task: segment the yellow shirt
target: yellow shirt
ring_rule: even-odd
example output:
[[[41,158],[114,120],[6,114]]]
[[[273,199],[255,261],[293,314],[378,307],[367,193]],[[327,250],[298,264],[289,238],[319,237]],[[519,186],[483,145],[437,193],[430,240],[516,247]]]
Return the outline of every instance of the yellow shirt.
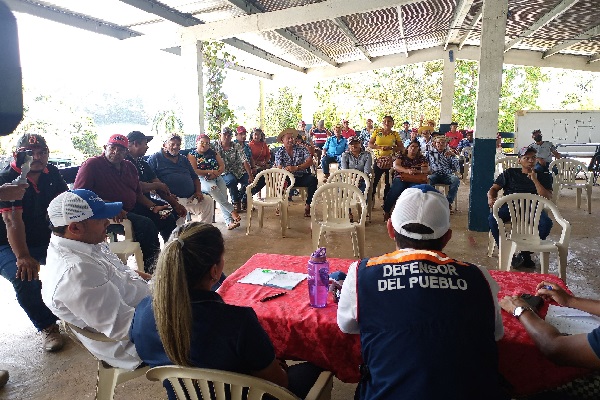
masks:
[[[388,134],[384,135],[381,129],[377,128],[372,132],[371,138],[375,138],[375,145],[382,146],[394,146],[403,143],[397,131],[392,131]],[[373,152],[376,158],[393,155],[393,151],[391,150],[373,149]]]

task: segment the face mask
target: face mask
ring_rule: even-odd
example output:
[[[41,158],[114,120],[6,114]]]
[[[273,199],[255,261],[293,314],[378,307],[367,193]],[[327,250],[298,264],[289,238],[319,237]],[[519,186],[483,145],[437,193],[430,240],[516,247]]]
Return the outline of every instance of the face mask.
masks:
[[[534,135],[533,138],[536,142],[542,141],[542,135]]]

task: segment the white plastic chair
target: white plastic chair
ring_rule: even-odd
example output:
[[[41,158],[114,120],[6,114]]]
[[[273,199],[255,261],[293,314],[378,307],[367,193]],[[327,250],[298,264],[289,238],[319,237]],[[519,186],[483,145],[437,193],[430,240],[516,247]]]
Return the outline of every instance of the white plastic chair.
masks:
[[[280,400],[299,400],[296,396],[287,389],[266,380],[251,376],[227,371],[176,366],[162,366],[150,369],[146,374],[147,379],[151,381],[163,381],[168,380],[179,400],[188,399],[192,400],[205,399],[224,400],[228,398],[232,400],[261,400],[264,394],[268,394]],[[320,375],[306,397],[305,400],[330,400],[333,383],[333,373],[324,370]],[[249,388],[247,397],[242,396],[245,388]],[[226,397],[226,387],[230,389],[230,397]]]
[[[118,242],[112,242],[108,244],[111,251],[117,255],[122,262],[126,265],[129,256],[134,254],[138,272],[139,271],[144,271],[144,265],[143,254],[139,243],[133,240],[133,229],[130,220],[125,219],[120,222],[116,222],[115,220],[110,220],[111,224],[123,225],[125,240]]]
[[[520,168],[521,166],[517,156],[504,156],[506,157],[501,157],[495,161],[495,170],[494,179],[504,171],[510,168]]]
[[[138,368],[133,371],[121,368],[112,367],[105,362],[96,358],[92,353],[90,353],[98,363],[98,371],[95,400],[112,400],[114,396],[114,391],[116,386],[125,382],[143,375],[149,370],[149,367]],[[115,340],[109,338],[103,334],[93,332],[80,328],[61,319],[61,324],[65,332],[77,343],[87,350],[87,349],[81,342],[75,333],[85,337],[91,340],[103,342],[115,342]]]
[[[493,216],[498,224],[499,232],[499,269],[509,271],[513,255],[521,251],[540,252],[541,273],[548,273],[548,252],[558,252],[559,278],[566,280],[566,267],[571,227],[568,221],[563,218],[555,204],[541,196],[525,193],[516,193],[498,198],[493,207]],[[543,240],[539,237],[538,227],[541,213],[544,209],[549,210],[553,215],[554,219],[562,228],[559,241]],[[498,215],[498,211],[504,204],[508,204],[511,225],[509,234],[507,234],[504,224]]]
[[[366,215],[367,211],[365,198],[358,187],[345,183],[336,182],[325,184],[319,187],[315,193],[311,205],[311,228],[312,232],[313,248],[319,248],[322,236],[328,231],[343,232],[350,232],[352,240],[353,248],[355,257],[364,258],[365,231]],[[358,222],[350,222],[348,214],[352,201],[356,199],[360,205],[360,218]],[[318,212],[318,205],[322,206],[322,212]],[[318,219],[317,215],[321,215],[322,219]]]
[[[432,186],[437,190],[442,193],[446,196],[447,196],[450,188],[450,184],[446,184],[438,183],[434,184],[428,183]],[[458,191],[457,194],[454,200],[454,206],[453,210],[458,212]]]
[[[263,228],[264,207],[274,207],[280,210],[281,226],[281,231],[282,237],[285,237],[285,232],[288,227],[288,199],[290,191],[294,186],[295,180],[293,174],[283,169],[277,168],[264,170],[257,174],[252,183],[246,187],[246,191],[248,204],[247,209],[247,225],[246,236],[250,233],[253,206],[258,209],[259,227]],[[265,180],[265,196],[261,199],[254,199],[251,192],[262,176]],[[288,178],[290,183],[286,188],[285,183]]]
[[[576,205],[579,210],[581,204],[581,198],[582,190],[585,189],[587,198],[588,213],[591,214],[591,199],[593,183],[593,175],[589,173],[588,166],[584,163],[573,159],[565,158],[561,158],[551,162],[549,166],[551,172],[556,165],[558,171],[557,175],[554,175],[553,182],[553,202],[557,205],[560,195],[560,190],[563,188],[571,188],[576,189]],[[583,172],[587,178],[583,182],[575,180],[579,172]]]
[[[363,195],[368,202],[371,191],[371,180],[369,176],[363,172],[355,169],[348,169],[344,170],[338,170],[332,173],[328,181],[329,183],[340,182],[347,183],[354,186],[358,187],[361,179],[363,179],[365,183],[365,190]],[[360,202],[357,198],[352,201],[353,206],[357,206],[359,213],[361,212],[360,206]],[[367,207],[367,216],[369,219],[369,223],[371,220],[371,207]]]

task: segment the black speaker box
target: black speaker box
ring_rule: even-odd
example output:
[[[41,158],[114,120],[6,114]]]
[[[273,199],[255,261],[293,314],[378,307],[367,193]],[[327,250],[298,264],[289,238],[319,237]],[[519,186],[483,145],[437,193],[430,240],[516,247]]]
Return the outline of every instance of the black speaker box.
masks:
[[[13,132],[23,118],[22,74],[21,70],[19,52],[17,26],[16,19],[10,10],[2,0],[0,0],[0,136],[8,135]]]

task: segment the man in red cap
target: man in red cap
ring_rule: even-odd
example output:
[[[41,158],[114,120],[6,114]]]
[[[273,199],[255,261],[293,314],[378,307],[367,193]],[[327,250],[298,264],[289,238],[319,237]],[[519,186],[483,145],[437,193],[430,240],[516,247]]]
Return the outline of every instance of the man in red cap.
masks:
[[[86,160],[81,166],[74,183],[75,189],[85,189],[93,191],[105,201],[110,202],[123,202],[123,210],[114,219],[117,223],[126,218],[130,220],[133,228],[135,238],[140,244],[144,260],[144,269],[147,273],[152,271],[155,258],[160,250],[160,245],[158,237],[158,229],[152,218],[161,218],[159,211],[169,209],[168,205],[157,205],[143,195],[136,166],[129,161],[125,160],[129,143],[126,135],[114,134],[109,139],[104,147],[103,154]]]

